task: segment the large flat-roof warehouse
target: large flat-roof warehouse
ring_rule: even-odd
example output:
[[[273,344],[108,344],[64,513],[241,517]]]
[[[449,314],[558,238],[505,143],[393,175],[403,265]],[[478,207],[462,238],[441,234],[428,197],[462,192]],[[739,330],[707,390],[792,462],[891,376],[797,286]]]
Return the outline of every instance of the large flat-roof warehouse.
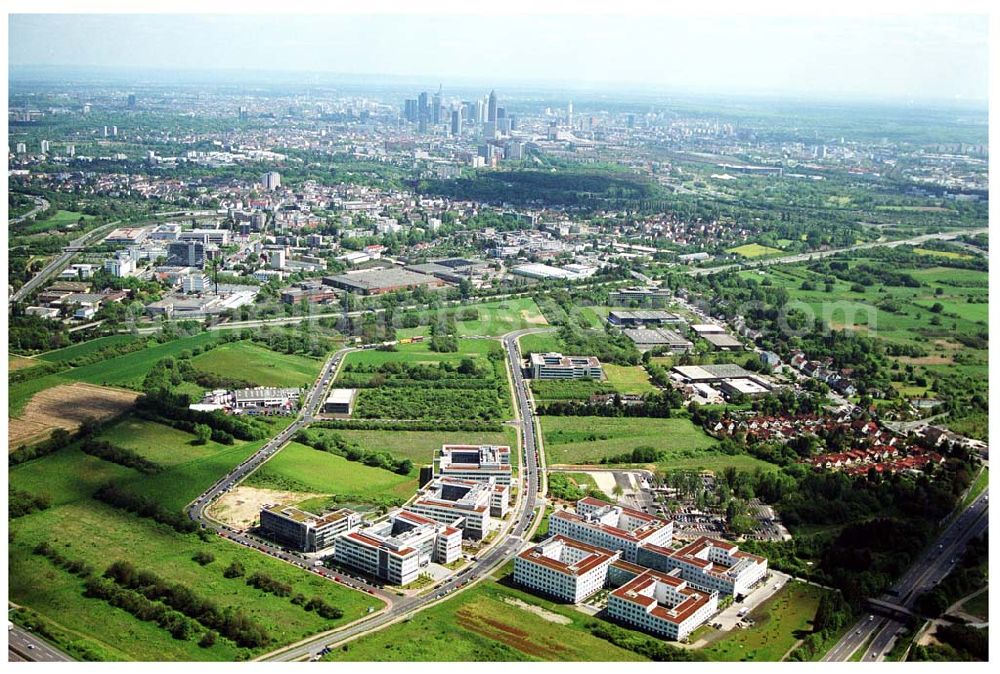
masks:
[[[350,272],[330,277],[324,277],[323,284],[362,295],[374,295],[401,290],[410,290],[420,287],[440,287],[446,284],[436,277],[399,268],[393,267]]]

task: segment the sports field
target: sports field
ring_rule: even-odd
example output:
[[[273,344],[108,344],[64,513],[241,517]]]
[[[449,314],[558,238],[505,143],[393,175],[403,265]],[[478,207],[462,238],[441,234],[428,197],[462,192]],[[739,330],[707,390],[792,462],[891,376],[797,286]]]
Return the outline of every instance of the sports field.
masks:
[[[276,352],[248,341],[242,341],[224,344],[192,358],[192,363],[197,369],[222,376],[250,381],[259,386],[290,387],[299,387],[312,384],[323,364],[322,360],[298,355],[290,355]]]

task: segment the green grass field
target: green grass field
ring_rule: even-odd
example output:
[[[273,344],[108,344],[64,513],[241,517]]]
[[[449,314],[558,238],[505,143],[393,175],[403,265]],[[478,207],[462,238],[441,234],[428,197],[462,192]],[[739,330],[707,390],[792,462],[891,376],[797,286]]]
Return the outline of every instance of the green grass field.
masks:
[[[919,255],[942,257],[952,259],[971,259],[975,256],[971,254],[961,253],[954,251],[934,250],[918,248],[914,248],[913,252]]]
[[[246,485],[334,495],[351,502],[374,502],[383,497],[394,497],[405,500],[415,493],[418,483],[416,472],[410,475],[399,475],[390,471],[350,461],[340,456],[320,451],[293,441],[247,479]]]
[[[323,660],[332,661],[593,661],[602,662],[643,660],[640,656],[611,644],[590,634],[584,624],[594,619],[567,606],[546,601],[528,593],[490,581],[485,581],[475,587],[374,634],[363,637],[331,652]],[[547,612],[540,616],[522,607],[526,605]]]
[[[88,356],[102,349],[135,341],[136,337],[129,334],[122,334],[102,337],[41,354],[37,357],[43,360],[55,362],[62,362],[69,361],[82,356]]]
[[[462,308],[475,308],[480,315],[477,321],[457,321],[457,334],[461,336],[499,336],[512,331],[528,328],[544,326],[548,324],[532,298],[518,298],[472,305]]]
[[[178,641],[156,625],[138,621],[129,614],[102,601],[82,597],[82,580],[30,552],[38,542],[47,541],[68,558],[84,560],[100,572],[113,561],[124,558],[169,580],[185,584],[224,607],[239,607],[267,628],[275,641],[267,650],[363,616],[369,605],[379,609],[380,601],[336,585],[300,569],[214,537],[207,542],[93,500],[90,495],[109,478],[148,495],[156,493],[142,488],[150,479],[162,482],[162,489],[181,493],[173,500],[187,502],[199,487],[173,469],[157,475],[140,477],[135,471],[92,457],[72,447],[10,469],[10,482],[15,488],[52,496],[52,508],[12,520],[9,550],[9,600],[31,608],[58,625],[101,658],[124,660],[232,660],[244,657],[234,643],[222,638],[211,648],[200,648],[196,641]],[[248,587],[242,579],[224,579],[222,569],[238,558],[250,574],[258,570],[289,584],[307,596],[320,595],[346,612],[343,619],[328,621],[283,599]],[[209,483],[244,457],[250,445],[241,450],[228,449],[215,455],[226,456],[225,465],[215,465]],[[190,559],[199,550],[211,551],[216,560],[204,568]],[[144,437],[164,441],[170,435],[150,428],[136,428]],[[120,438],[128,428],[112,429],[112,437]],[[197,458],[184,465],[200,463]]]
[[[620,392],[625,393],[642,394],[656,392],[656,388],[650,383],[648,374],[642,366],[622,366],[611,364],[603,364],[603,369],[607,378],[607,382]]]
[[[78,222],[82,216],[85,222],[93,220],[96,216],[87,215],[77,212],[62,210],[58,210],[50,216],[27,225],[24,231],[28,233],[36,233],[47,232],[51,230],[63,228],[70,224],[74,224]]]
[[[725,250],[728,253],[735,254],[747,258],[755,258],[774,255],[782,252],[781,250],[755,243],[750,243]]]
[[[543,416],[541,422],[547,460],[549,464],[578,464],[595,463],[604,457],[630,452],[636,447],[646,445],[676,453],[691,452],[697,456],[713,447],[718,443],[687,419],[583,417],[565,417]]]
[[[431,463],[435,451],[445,444],[490,444],[509,445],[516,454],[517,440],[516,431],[512,428],[505,428],[503,432],[497,433],[464,431],[458,432],[410,431],[342,430],[314,428],[310,431],[318,436],[327,433],[335,433],[369,451],[385,451],[399,458],[409,458],[418,466]]]
[[[314,381],[322,365],[322,360],[296,355],[281,354],[251,342],[243,341],[225,344],[195,357],[191,361],[197,369],[222,376],[246,380],[261,386],[290,387],[299,387],[310,384]]]
[[[542,416],[541,421],[547,464],[596,464],[603,458],[627,453],[640,446],[650,446],[666,452],[665,457],[655,465],[660,470],[698,469],[717,471],[729,465],[746,470],[757,468],[774,469],[776,466],[747,455],[730,456],[714,451],[717,442],[687,419],[576,417]]]
[[[140,388],[143,378],[157,361],[168,356],[176,356],[183,351],[207,344],[218,339],[218,333],[201,333],[193,336],[177,339],[166,343],[154,345],[142,350],[58,373],[33,379],[10,386],[8,390],[8,412],[10,416],[17,416],[35,393],[60,384],[80,381],[100,385],[105,385],[136,389]]]
[[[712,642],[701,651],[714,661],[753,661],[774,662],[781,661],[797,642],[811,631],[811,624],[825,589],[792,580],[779,592],[748,615],[756,623],[748,629],[719,632],[708,628],[698,634]]]
[[[519,341],[521,352],[526,358],[529,353],[561,352],[566,348],[554,331],[550,333],[533,333],[522,336]]]

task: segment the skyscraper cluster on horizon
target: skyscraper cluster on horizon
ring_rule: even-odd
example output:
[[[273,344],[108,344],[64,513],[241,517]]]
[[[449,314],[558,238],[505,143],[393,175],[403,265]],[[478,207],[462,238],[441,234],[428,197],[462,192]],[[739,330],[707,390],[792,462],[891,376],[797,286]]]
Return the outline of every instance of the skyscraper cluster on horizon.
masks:
[[[427,92],[422,92],[415,98],[405,100],[403,108],[403,117],[407,122],[417,125],[419,133],[426,133],[432,129],[445,130],[452,135],[459,136],[467,129],[478,129],[485,138],[497,138],[507,135],[517,127],[516,117],[508,116],[504,107],[499,106],[496,91],[492,90],[487,96],[474,100],[453,100],[446,103],[443,93],[443,88],[439,85],[438,91],[432,95]]]

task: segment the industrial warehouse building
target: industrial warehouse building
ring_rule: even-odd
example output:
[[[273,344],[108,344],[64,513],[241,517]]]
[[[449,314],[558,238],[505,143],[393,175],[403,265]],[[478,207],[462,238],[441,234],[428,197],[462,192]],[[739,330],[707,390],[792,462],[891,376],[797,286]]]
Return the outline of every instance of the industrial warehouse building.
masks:
[[[300,389],[292,388],[256,387],[245,389],[237,389],[233,391],[233,406],[238,409],[257,408],[271,408],[288,407],[300,397]]]
[[[692,342],[675,331],[664,328],[635,328],[633,329],[623,329],[622,333],[633,341],[639,351],[643,352],[655,349],[664,349],[676,354],[687,353],[693,350],[694,346]]]
[[[588,356],[564,356],[559,353],[552,352],[548,353],[532,353],[530,359],[531,378],[543,380],[560,379],[576,379],[581,378],[602,379],[603,373],[600,361],[596,357]]]
[[[412,290],[419,287],[432,288],[442,287],[446,284],[441,280],[435,277],[395,267],[349,272],[335,276],[323,278],[323,284],[354,293],[364,295],[376,295],[395,291]]]
[[[614,620],[670,640],[681,641],[718,611],[718,592],[705,593],[691,588],[687,582],[673,575],[647,570],[609,594],[607,608],[608,617]]]
[[[324,403],[323,409],[324,413],[332,414],[349,415],[353,413],[354,404],[356,399],[356,389],[337,388],[332,390]]]
[[[542,543],[522,552],[515,558],[514,573],[515,582],[535,591],[569,603],[579,603],[603,588],[606,583],[609,565],[620,558],[620,553],[578,542],[563,536],[558,535],[549,538]]]
[[[361,530],[346,533],[337,539],[334,554],[334,562],[352,567],[394,584],[405,585],[415,581],[425,567],[433,561],[442,564],[450,564],[461,557],[462,532],[455,527],[444,525],[416,513],[401,510],[390,514],[388,519]]]
[[[310,552],[324,549],[333,545],[336,537],[357,528],[361,522],[361,516],[356,512],[346,509],[340,509],[322,516],[292,507],[281,508],[270,506],[261,510],[260,515],[261,528],[268,537],[301,551]]]

